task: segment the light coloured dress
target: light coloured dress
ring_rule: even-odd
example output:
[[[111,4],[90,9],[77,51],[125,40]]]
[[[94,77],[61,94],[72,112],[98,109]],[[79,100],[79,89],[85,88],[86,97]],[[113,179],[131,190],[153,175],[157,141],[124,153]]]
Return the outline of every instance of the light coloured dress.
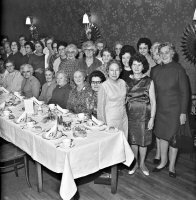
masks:
[[[120,79],[119,79],[115,82],[114,82],[109,79],[108,79],[103,83],[102,83],[98,92],[97,118],[104,122],[109,126],[111,126],[115,127],[124,132],[126,138],[127,138],[128,132],[128,122],[125,105],[126,91],[126,84],[124,80]]]

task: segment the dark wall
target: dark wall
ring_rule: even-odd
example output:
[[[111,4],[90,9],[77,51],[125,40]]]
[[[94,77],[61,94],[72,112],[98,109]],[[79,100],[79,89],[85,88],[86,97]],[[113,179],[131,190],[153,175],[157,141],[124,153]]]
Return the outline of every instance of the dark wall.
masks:
[[[192,19],[195,8],[195,0],[1,0],[3,5],[2,22],[2,27],[1,32],[10,36],[11,39],[16,39],[18,35],[22,33],[28,36],[30,35],[28,28],[25,24],[25,20],[26,16],[31,15],[34,17],[35,23],[38,29],[39,33],[44,33],[48,35],[54,35],[57,39],[61,39],[78,44],[80,40],[83,29],[82,18],[83,14],[90,11],[92,22],[97,24],[101,31],[102,35],[110,46],[114,43],[114,41],[120,40],[127,44],[131,44],[135,46],[139,38],[144,36],[150,38],[152,42],[159,41],[169,41],[174,43],[180,56],[180,61],[187,71],[191,80],[191,86],[196,94],[196,71],[194,66],[184,60],[184,57],[181,52],[181,39],[185,27],[192,22]]]

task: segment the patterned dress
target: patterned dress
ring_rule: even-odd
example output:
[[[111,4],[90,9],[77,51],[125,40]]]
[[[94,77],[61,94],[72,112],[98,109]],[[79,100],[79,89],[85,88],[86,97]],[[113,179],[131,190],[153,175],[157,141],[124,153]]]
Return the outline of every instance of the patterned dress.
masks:
[[[128,125],[128,142],[132,145],[146,146],[150,144],[151,144],[152,138],[152,132],[148,130],[147,131],[147,126],[150,119],[151,111],[149,95],[149,90],[151,82],[151,79],[147,76],[144,77],[138,80],[130,78],[129,79],[127,83],[128,87],[127,98],[127,105]]]
[[[92,103],[93,99],[93,93],[91,87],[87,84],[85,84],[85,85],[81,91],[78,91],[76,87],[71,90],[68,101],[68,109],[74,113],[89,113],[91,108],[90,104]]]

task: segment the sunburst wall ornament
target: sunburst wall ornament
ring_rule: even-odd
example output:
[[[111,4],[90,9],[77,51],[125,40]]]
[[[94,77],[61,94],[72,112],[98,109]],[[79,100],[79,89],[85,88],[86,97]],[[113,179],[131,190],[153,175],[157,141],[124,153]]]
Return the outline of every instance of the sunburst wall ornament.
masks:
[[[185,29],[184,34],[182,38],[181,46],[182,48],[183,54],[188,61],[194,64],[196,64],[196,23],[192,23],[194,24],[189,24]]]

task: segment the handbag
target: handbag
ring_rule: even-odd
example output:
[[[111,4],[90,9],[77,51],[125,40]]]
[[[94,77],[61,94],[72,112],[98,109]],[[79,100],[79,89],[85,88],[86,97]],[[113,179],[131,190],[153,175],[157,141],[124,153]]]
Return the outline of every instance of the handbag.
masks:
[[[171,138],[170,142],[169,142],[172,147],[177,148],[181,151],[184,152],[192,152],[193,150],[193,138],[190,131],[190,128],[187,122],[186,124],[182,125],[180,125],[178,130],[176,134]]]

